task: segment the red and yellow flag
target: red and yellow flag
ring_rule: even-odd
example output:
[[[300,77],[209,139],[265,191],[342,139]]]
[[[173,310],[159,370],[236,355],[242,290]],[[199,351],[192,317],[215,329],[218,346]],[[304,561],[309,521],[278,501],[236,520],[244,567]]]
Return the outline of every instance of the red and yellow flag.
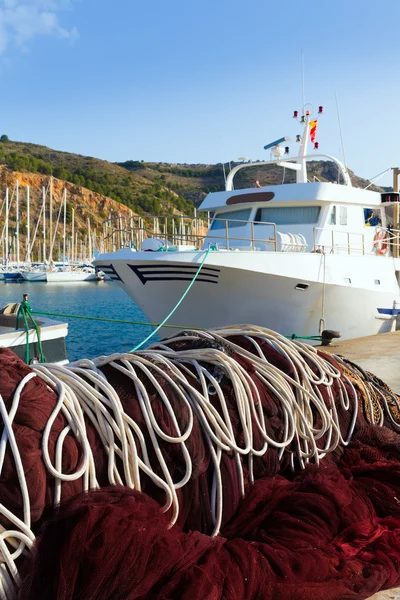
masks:
[[[312,120],[314,121],[309,121],[310,131],[310,139],[312,143],[314,143],[316,135],[317,121],[318,120]]]

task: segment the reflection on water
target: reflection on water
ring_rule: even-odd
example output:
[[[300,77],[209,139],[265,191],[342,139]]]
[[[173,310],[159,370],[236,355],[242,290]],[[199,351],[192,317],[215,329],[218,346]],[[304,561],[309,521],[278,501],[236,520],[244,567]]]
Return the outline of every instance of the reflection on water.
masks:
[[[56,283],[36,282],[6,283],[0,280],[0,308],[9,302],[18,302],[22,300],[23,294],[29,294],[29,301],[33,310],[76,315],[147,322],[148,320],[142,312],[115,282],[98,282]],[[115,352],[129,351],[151,332],[153,328],[146,326],[138,326],[65,318],[69,326],[69,331],[67,339],[67,347],[68,357],[70,361],[85,357],[90,358]]]

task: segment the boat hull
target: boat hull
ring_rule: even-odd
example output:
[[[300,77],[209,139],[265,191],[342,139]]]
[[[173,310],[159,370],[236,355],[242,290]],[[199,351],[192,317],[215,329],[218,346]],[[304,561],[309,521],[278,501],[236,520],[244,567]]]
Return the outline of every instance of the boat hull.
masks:
[[[392,258],[289,253],[220,251],[211,253],[193,286],[168,323],[183,328],[198,327],[207,329],[226,325],[250,323],[273,329],[285,335],[314,336],[320,332],[320,320],[324,319],[321,328],[340,331],[342,339],[347,339],[386,332],[394,328],[400,299]],[[204,256],[204,252],[190,253],[185,252],[165,254],[145,253],[125,254],[121,252],[99,256],[95,264],[120,285],[140,307],[151,322],[161,322],[184,294]],[[163,327],[160,335],[170,335],[175,329]]]
[[[25,271],[27,272],[21,272],[21,275],[24,280],[30,282],[45,282],[46,280],[46,274],[47,273],[43,272]]]
[[[10,282],[21,281],[22,279],[21,273],[19,272],[5,272],[3,275],[3,280],[4,278],[5,282]]]
[[[68,325],[65,323],[49,319],[45,317],[41,317],[35,320],[39,327],[42,350],[46,361],[62,365],[68,363],[65,339],[68,333]],[[27,349],[26,346],[27,340],[22,318],[19,319],[18,328],[16,328],[17,323],[15,314],[0,314],[0,347],[5,347],[10,349],[25,362]],[[28,334],[28,362],[40,362],[40,354],[39,341],[36,331],[33,327]]]
[[[65,272],[59,271],[61,272],[46,272],[46,281],[50,283],[55,282],[71,282],[92,281],[96,281],[97,277],[95,273],[87,272],[75,272],[73,271],[69,272],[65,271]]]

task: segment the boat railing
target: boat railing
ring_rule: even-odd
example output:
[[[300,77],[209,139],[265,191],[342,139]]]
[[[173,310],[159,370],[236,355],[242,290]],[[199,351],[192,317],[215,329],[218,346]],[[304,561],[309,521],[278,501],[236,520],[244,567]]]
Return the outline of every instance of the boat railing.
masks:
[[[314,241],[313,242],[313,251],[333,254],[336,253],[342,253],[352,254],[357,253],[362,255],[366,254],[388,255],[396,258],[400,258],[400,230],[392,227],[385,228],[378,226],[372,240],[369,236],[366,243],[365,234],[358,232],[349,232],[341,230],[316,227],[313,230]],[[322,236],[323,232],[327,235]],[[366,244],[369,246],[367,249]]]
[[[104,251],[114,251],[121,247],[133,247],[141,251],[145,240],[150,238],[160,240],[164,249],[186,246],[191,249],[201,249],[206,241],[226,249],[237,248],[256,250],[265,249],[267,246],[276,251],[277,247],[277,237],[276,224],[271,222],[250,222],[246,220],[214,218],[213,223],[214,229],[210,229],[211,220],[208,215],[204,217],[200,216],[192,217],[177,215],[138,217],[131,219],[128,227],[119,227],[112,230],[104,239],[105,246]],[[268,237],[256,235],[261,225],[269,227],[271,233]],[[246,228],[247,235],[235,235],[234,228]]]
[[[211,243],[220,244],[223,248],[228,249],[232,248],[237,249],[241,248],[255,250],[266,249],[265,246],[271,246],[276,252],[277,248],[277,235],[276,224],[272,222],[250,221],[246,220],[214,218],[213,223],[213,228],[208,231],[206,236],[203,238],[202,245],[206,239]],[[259,231],[259,226],[266,226],[270,228],[272,234],[267,237],[256,237],[255,231]],[[232,235],[232,229],[240,226],[247,229],[250,235],[244,236]],[[234,242],[241,242],[239,246],[235,246]],[[214,228],[215,223],[218,226]]]
[[[365,238],[364,233],[319,227],[313,227],[313,252],[319,252],[332,254],[339,253],[341,254],[345,253],[350,254],[356,253],[364,255],[366,253],[365,242]]]
[[[105,221],[103,225],[102,252],[112,252],[117,250],[122,247],[134,247],[140,250],[144,240],[148,238],[164,239],[175,245],[193,245],[198,238],[204,237],[209,228],[211,220],[207,212],[205,216],[169,215],[160,215],[142,216],[138,215],[127,218],[120,216]]]

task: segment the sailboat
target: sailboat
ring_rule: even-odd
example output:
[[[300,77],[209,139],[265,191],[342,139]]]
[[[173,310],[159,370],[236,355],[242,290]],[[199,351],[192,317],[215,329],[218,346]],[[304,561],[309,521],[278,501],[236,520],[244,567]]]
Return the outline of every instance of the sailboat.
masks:
[[[7,282],[13,282],[21,279],[20,270],[21,265],[20,260],[19,227],[19,183],[17,179],[10,201],[9,194],[9,188],[6,189],[5,204],[5,222],[2,235],[5,240],[5,261],[2,272],[2,278]],[[15,227],[10,239],[9,236],[9,218],[14,198],[15,196]],[[16,251],[15,261],[9,260],[14,246]]]
[[[65,260],[66,256],[66,189],[64,189],[63,202],[63,266],[56,266],[46,271],[46,281],[51,283],[58,282],[70,282],[95,281],[99,278],[94,267],[90,265],[80,265],[69,262]],[[90,221],[88,220],[89,241],[90,239]]]
[[[27,251],[27,259],[30,263],[32,248],[36,238],[38,229],[39,221],[42,220],[43,249],[43,262],[39,264],[35,264],[21,271],[21,275],[24,280],[28,282],[70,282],[95,281],[101,278],[92,265],[80,264],[68,259],[66,255],[66,213],[67,193],[65,187],[61,200],[55,229],[52,231],[52,222],[50,219],[50,245],[48,257],[46,243],[47,238],[46,227],[46,200],[48,189],[43,188],[42,199],[42,204],[32,241],[30,243],[29,230],[29,189],[28,187],[27,194],[28,228]],[[53,256],[54,246],[56,241],[57,231],[60,219],[63,213],[63,258],[62,262],[53,262]],[[73,210],[72,223],[72,257],[74,254],[74,212]],[[50,202],[52,199],[52,187],[50,181]]]

